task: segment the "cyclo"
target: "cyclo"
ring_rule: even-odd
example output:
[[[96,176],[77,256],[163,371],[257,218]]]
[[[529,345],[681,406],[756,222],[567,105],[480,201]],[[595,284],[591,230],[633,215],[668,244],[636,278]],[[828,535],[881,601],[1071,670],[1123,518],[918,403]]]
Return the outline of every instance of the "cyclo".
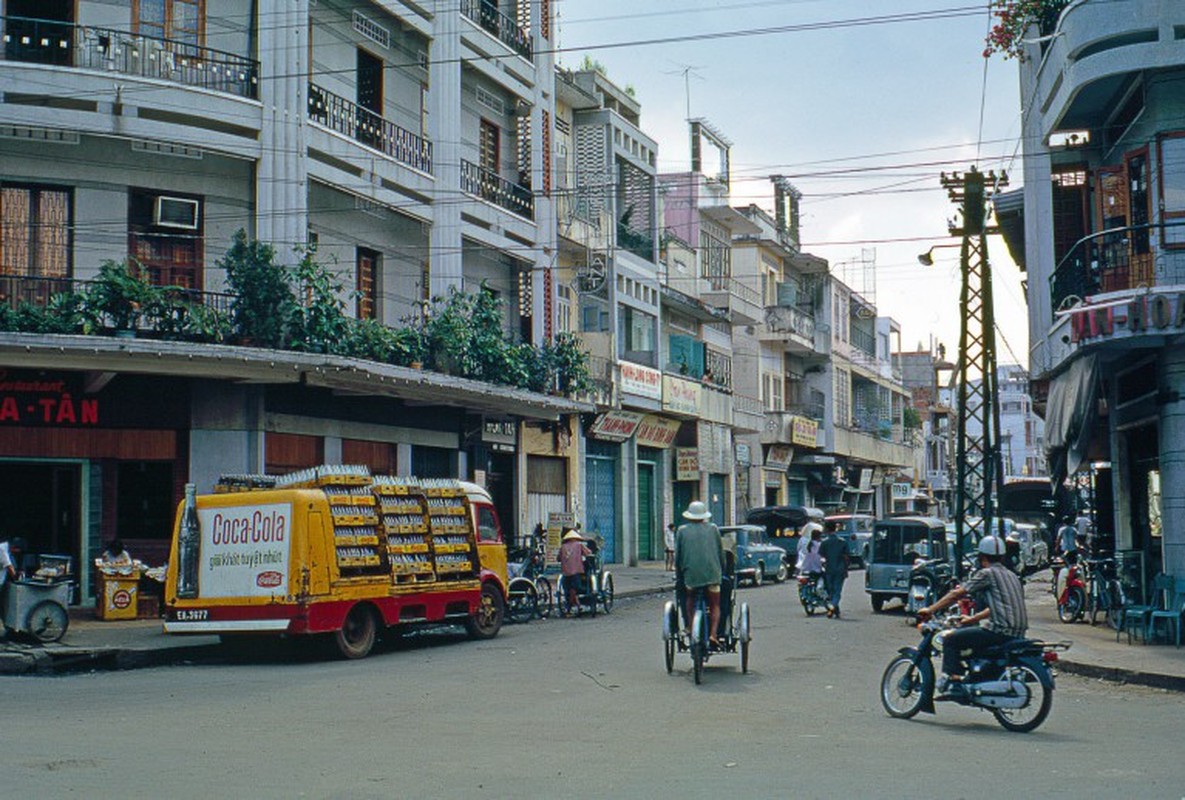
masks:
[[[748,673],[751,628],[749,606],[743,602],[738,605],[736,601],[737,587],[735,554],[726,548],[724,566],[721,583],[719,646],[709,646],[709,617],[707,601],[702,590],[695,590],[697,594],[694,616],[686,631],[680,625],[681,609],[685,608],[686,590],[681,581],[677,582],[675,600],[666,602],[663,613],[663,638],[666,669],[669,674],[673,671],[675,652],[691,652],[695,684],[701,684],[704,666],[711,654],[741,652],[741,673]]]
[[[596,617],[598,605],[607,613],[611,612],[614,602],[614,583],[612,573],[601,564],[600,553],[601,538],[597,537],[585,540],[588,547],[592,552],[583,558],[584,574],[576,576],[560,576],[556,591],[556,600],[560,614],[566,616],[587,612],[592,616]],[[575,605],[571,603],[569,595],[569,581],[576,579],[576,589],[577,601]]]

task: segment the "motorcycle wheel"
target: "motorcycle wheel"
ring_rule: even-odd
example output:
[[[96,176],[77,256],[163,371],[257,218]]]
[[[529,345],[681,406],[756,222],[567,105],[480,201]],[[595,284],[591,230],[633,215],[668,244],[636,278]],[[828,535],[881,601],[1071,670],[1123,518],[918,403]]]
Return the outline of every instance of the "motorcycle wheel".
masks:
[[[813,598],[809,589],[800,589],[799,596],[805,612],[808,617],[813,616],[817,606],[817,601]]]
[[[1066,593],[1065,601],[1058,603],[1057,611],[1059,620],[1063,623],[1068,624],[1075,622],[1081,617],[1084,611],[1086,600],[1085,594],[1082,588],[1076,586],[1068,589]]]
[[[909,719],[918,714],[927,699],[932,696],[935,683],[933,667],[929,660],[923,660],[915,667],[910,657],[901,654],[890,662],[883,675],[881,685],[881,696],[882,704],[887,713],[894,718]]]
[[[1011,680],[1020,682],[1028,693],[1028,700],[1024,706],[1014,709],[996,708],[992,710],[996,719],[1005,729],[1015,732],[1030,732],[1039,726],[1049,714],[1052,702],[1052,691],[1043,684],[1034,669],[1023,665],[1010,667],[1006,673]]]

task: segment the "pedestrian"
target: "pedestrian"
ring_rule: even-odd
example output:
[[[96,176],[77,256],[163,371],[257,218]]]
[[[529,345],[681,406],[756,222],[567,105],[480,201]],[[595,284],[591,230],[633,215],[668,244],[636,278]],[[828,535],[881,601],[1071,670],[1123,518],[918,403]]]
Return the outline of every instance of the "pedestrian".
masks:
[[[675,547],[676,527],[674,523],[669,523],[664,534],[664,541],[666,562],[665,567],[667,571],[674,571],[675,567]]]
[[[8,541],[0,543],[0,620],[5,616],[8,594],[6,585],[9,580],[15,580],[21,577],[22,568],[25,546],[22,537],[14,537]],[[3,634],[3,626],[0,626],[0,634]]]
[[[1093,547],[1094,540],[1092,520],[1089,514],[1089,509],[1082,509],[1073,523],[1076,527],[1079,542],[1087,546],[1089,553]]]
[[[847,543],[838,536],[838,525],[833,525],[820,545],[820,554],[824,563],[824,584],[829,597],[828,618],[841,618],[840,605],[843,586],[848,573],[849,559]]]
[[[724,561],[723,542],[718,528],[711,520],[711,513],[703,502],[694,500],[682,514],[689,521],[678,529],[675,539],[676,582],[684,587],[686,619],[689,625],[694,616],[696,590],[705,593],[709,609],[709,643],[714,646],[718,645],[718,631],[720,616],[720,595]]]
[[[566,590],[569,606],[574,612],[579,610],[579,598],[577,590],[585,575],[584,558],[592,555],[592,551],[586,546],[584,538],[574,529],[569,529],[564,535],[559,553],[559,558],[561,569],[561,581]]]
[[[1078,540],[1079,530],[1074,519],[1071,515],[1066,515],[1063,519],[1063,524],[1058,531],[1057,538],[1059,550],[1066,564],[1071,565],[1077,563],[1078,555]]]

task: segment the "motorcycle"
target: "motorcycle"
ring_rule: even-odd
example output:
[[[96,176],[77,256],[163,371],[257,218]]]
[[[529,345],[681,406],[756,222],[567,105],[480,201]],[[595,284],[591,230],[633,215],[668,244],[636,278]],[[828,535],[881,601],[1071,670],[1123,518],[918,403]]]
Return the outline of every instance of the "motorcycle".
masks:
[[[916,561],[911,570],[909,580],[909,589],[905,604],[906,619],[912,625],[919,610],[932,604],[950,590],[955,583],[950,563],[944,559],[929,559]]]
[[[830,600],[824,584],[823,573],[814,572],[798,575],[799,597],[807,616],[812,616],[818,608],[825,607]]]
[[[1057,613],[1060,621],[1067,624],[1075,622],[1083,616],[1087,603],[1087,588],[1080,563],[1067,564],[1057,572],[1054,579],[1055,583],[1055,593],[1057,600]]]
[[[1058,661],[1058,652],[1069,648],[1069,642],[1048,643],[1027,639],[1013,639],[991,648],[978,657],[969,660],[964,678],[957,690],[935,696],[935,669],[931,659],[941,654],[943,637],[958,626],[958,615],[951,615],[944,620],[932,619],[920,624],[921,642],[915,647],[902,648],[884,671],[881,683],[881,703],[890,716],[908,720],[920,712],[935,714],[935,701],[946,701],[990,711],[1001,726],[1010,731],[1029,732],[1041,725],[1050,712],[1055,680],[1050,666]]]

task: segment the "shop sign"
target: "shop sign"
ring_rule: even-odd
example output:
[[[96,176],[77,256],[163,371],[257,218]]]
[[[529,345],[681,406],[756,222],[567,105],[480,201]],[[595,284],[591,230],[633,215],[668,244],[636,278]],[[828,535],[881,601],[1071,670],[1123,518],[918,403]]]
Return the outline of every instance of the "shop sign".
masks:
[[[198,508],[199,525],[202,532],[199,583],[203,598],[236,597],[282,597],[288,594],[289,557],[292,531],[292,503],[276,503],[251,506]]]
[[[571,512],[553,512],[548,513],[546,532],[546,561],[551,562],[558,562],[559,551],[561,546],[563,533],[567,530],[575,528],[576,524],[575,514]]]
[[[636,431],[637,445],[658,448],[668,448],[673,442],[680,428],[680,421],[649,414],[643,418]]]
[[[912,485],[909,483],[893,483],[891,486],[892,499],[897,500],[909,500],[912,496]]]
[[[491,449],[502,452],[514,452],[517,438],[516,424],[513,420],[485,419],[483,423],[482,434],[482,442],[492,445]]]
[[[699,476],[699,462],[698,449],[694,447],[686,448],[676,448],[676,480],[682,481],[691,480],[698,480]]]
[[[736,461],[739,466],[747,467],[751,465],[751,457],[750,448],[747,443],[738,442],[735,444],[736,452]]]
[[[662,406],[664,410],[690,415],[698,416],[701,404],[701,384],[672,376],[663,375]]]
[[[818,425],[817,421],[806,417],[798,416],[791,416],[791,444],[811,447],[815,447],[817,443]]]
[[[603,413],[596,419],[589,432],[591,437],[608,441],[624,442],[632,437],[644,417],[642,413],[618,410],[614,410]]]
[[[620,376],[619,387],[621,391],[637,396],[660,400],[662,396],[662,373],[658,370],[627,361],[618,362]]]
[[[765,465],[767,469],[775,469],[783,472],[787,470],[793,458],[793,448],[784,444],[771,444],[765,458]]]
[[[0,424],[31,426],[91,427],[99,425],[100,409],[98,397],[83,395],[80,377],[0,369]]]
[[[779,471],[768,469],[764,469],[764,484],[766,488],[781,489],[784,473]]]
[[[1123,335],[1136,335],[1153,332],[1185,329],[1185,293],[1171,294],[1142,294],[1125,303],[1120,302],[1102,307],[1081,306],[1071,313],[1071,340],[1075,342],[1095,338],[1107,338]]]

